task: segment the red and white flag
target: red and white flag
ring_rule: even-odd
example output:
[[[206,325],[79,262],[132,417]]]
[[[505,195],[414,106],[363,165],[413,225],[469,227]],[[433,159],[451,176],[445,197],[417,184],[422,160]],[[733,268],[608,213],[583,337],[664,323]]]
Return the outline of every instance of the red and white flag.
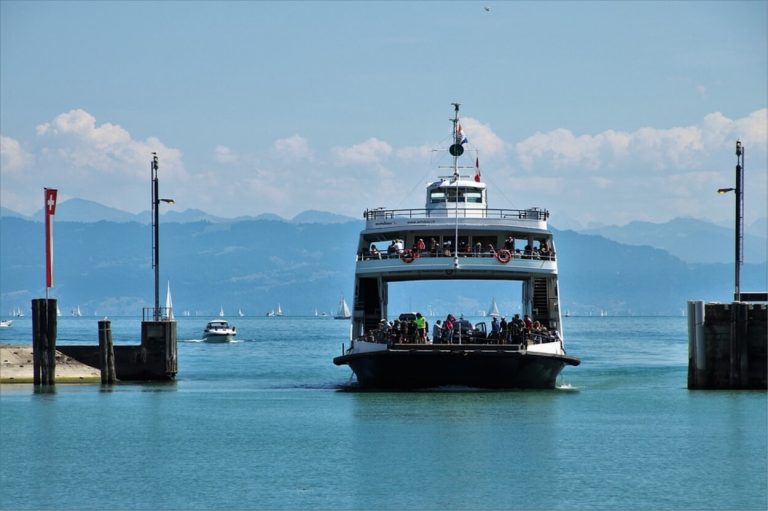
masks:
[[[53,231],[52,218],[55,213],[57,194],[57,189],[44,188],[45,204],[45,219],[46,241],[46,287],[49,288],[53,287]]]
[[[476,170],[475,174],[474,179],[477,183],[481,181],[481,174],[479,164],[479,157],[477,157],[476,160],[476,165],[475,163]]]

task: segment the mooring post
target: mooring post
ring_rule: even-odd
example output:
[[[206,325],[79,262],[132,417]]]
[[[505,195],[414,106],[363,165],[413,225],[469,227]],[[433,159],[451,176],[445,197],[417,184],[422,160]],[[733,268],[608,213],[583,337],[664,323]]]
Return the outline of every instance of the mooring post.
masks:
[[[57,301],[53,299],[32,299],[33,340],[33,381],[35,385],[55,385],[57,321]]]
[[[110,384],[115,383],[116,379],[115,363],[114,350],[111,332],[111,321],[107,320],[101,320],[98,322],[99,336],[99,340],[101,375],[101,384]]]

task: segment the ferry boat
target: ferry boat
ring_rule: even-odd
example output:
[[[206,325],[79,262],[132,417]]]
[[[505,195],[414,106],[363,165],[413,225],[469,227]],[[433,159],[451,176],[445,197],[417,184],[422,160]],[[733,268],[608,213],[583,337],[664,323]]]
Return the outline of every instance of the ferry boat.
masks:
[[[477,157],[472,165],[464,165],[466,140],[459,119],[459,104],[454,102],[450,154],[452,175],[442,176],[426,186],[426,203],[423,209],[372,209],[364,211],[365,227],[360,233],[356,266],[349,347],[333,360],[336,365],[348,365],[355,374],[358,388],[411,389],[456,386],[479,388],[554,388],[563,367],[580,365],[580,359],[566,354],[560,309],[557,261],[553,236],[547,225],[549,211],[535,207],[524,209],[492,209],[488,207],[488,189],[480,177]],[[521,289],[522,312],[527,321],[515,318],[502,336],[489,335],[485,324],[470,325],[467,320],[456,320],[455,327],[426,343],[423,336],[409,336],[395,330],[389,321],[388,292],[390,283],[440,280],[485,280],[508,281]],[[475,169],[474,176],[461,175],[461,169]],[[399,319],[410,322],[414,314],[404,315]]]

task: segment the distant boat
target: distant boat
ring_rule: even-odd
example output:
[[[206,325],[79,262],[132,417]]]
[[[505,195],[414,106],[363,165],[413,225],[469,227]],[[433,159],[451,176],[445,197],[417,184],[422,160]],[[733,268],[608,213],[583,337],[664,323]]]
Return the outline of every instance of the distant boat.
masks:
[[[276,311],[275,314],[275,316],[282,316],[284,315],[280,305],[279,303]]]
[[[349,319],[351,316],[350,310],[342,294],[337,312],[334,316],[334,319]]]
[[[490,308],[488,312],[488,315],[492,317],[496,317],[500,316],[500,315],[497,304],[494,297],[493,297],[492,302]]]
[[[223,317],[225,316],[223,308],[223,306],[220,308],[219,317]]]
[[[12,326],[13,320],[0,320],[0,328],[7,328]]]
[[[276,311],[272,310],[266,313],[266,317],[273,317],[275,316],[275,312]]]
[[[244,317],[244,314],[241,309],[238,309],[238,316],[240,317]]]
[[[13,313],[13,316],[18,317],[24,317],[24,314],[20,307],[16,307],[16,308]]]
[[[234,337],[236,336],[236,329],[234,326],[230,326],[226,320],[212,320],[207,323],[203,333],[203,341],[210,343],[225,343],[234,341]]]
[[[61,317],[61,311],[57,303],[57,316]]]
[[[165,307],[165,319],[170,320],[174,320],[173,308],[172,303],[170,287],[170,282],[168,281],[167,287],[167,291]]]
[[[78,306],[76,308],[72,309],[72,316],[75,317],[81,317],[82,315],[81,311],[78,304]]]

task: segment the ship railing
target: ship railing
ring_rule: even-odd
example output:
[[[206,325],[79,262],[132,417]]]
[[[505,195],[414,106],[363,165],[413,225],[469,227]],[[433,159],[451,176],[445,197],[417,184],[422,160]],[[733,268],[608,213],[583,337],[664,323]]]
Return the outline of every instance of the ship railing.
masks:
[[[421,218],[455,216],[469,218],[477,218],[479,213],[482,213],[482,218],[495,219],[515,219],[541,221],[547,220],[549,216],[548,210],[539,208],[519,209],[497,209],[487,208],[483,209],[458,207],[460,208],[434,209],[421,208],[417,209],[390,209],[378,208],[367,210],[363,213],[364,220],[409,219],[417,219]]]
[[[450,250],[422,251],[416,256],[414,251],[392,252],[379,252],[373,255],[368,248],[357,254],[357,261],[404,259],[412,258],[410,262],[414,259],[423,258],[446,257],[453,257],[453,252]],[[517,249],[513,252],[509,251],[509,260],[532,260],[555,261],[555,253],[543,254],[536,252],[527,252],[523,250]],[[463,258],[467,257],[492,258],[498,258],[501,251],[506,249],[500,249],[499,251],[463,252],[459,252],[459,257]]]

